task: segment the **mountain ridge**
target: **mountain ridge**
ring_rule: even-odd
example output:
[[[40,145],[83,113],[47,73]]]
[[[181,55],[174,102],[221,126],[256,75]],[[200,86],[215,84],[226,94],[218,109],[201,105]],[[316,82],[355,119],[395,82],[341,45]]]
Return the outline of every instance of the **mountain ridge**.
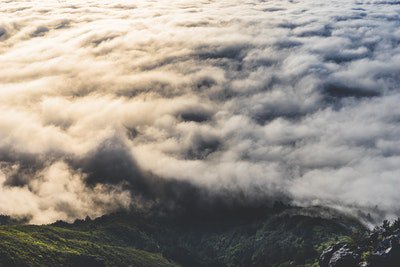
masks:
[[[73,224],[59,221],[50,225],[22,225],[14,224],[0,226],[0,266],[7,266],[138,266],[317,266],[319,254],[331,244],[348,239],[354,231],[367,229],[354,218],[349,217],[334,210],[320,207],[304,208],[287,206],[279,202],[274,208],[265,209],[264,213],[249,211],[247,215],[217,214],[201,217],[197,216],[177,216],[173,214],[147,214],[135,211],[114,213],[94,219],[76,220]]]

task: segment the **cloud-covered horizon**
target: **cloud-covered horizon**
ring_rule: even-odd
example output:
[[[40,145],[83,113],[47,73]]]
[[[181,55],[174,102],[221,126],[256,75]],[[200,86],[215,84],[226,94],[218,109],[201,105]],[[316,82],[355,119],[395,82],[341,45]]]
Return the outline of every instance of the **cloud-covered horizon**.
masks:
[[[0,213],[16,216],[29,216],[32,223],[47,223],[60,219],[69,221],[89,215],[93,217],[128,207],[133,203],[163,202],[171,198],[191,203],[185,196],[204,198],[233,199],[235,203],[252,203],[283,196],[296,205],[323,205],[347,210],[378,211],[386,217],[400,216],[400,175],[400,6],[398,1],[360,1],[331,0],[281,1],[275,0],[221,1],[165,0],[153,1],[78,1],[29,0],[25,1],[4,1],[0,7]],[[192,187],[202,189],[193,195]]]

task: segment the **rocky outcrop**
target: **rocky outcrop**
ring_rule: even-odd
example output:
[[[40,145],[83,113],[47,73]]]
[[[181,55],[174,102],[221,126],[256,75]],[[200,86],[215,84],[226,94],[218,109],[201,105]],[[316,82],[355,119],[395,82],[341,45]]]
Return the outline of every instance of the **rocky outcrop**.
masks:
[[[386,238],[380,243],[376,250],[372,253],[370,261],[370,267],[378,267],[382,266],[391,267],[398,267],[400,264],[400,234],[396,235],[393,235]]]
[[[319,262],[321,267],[351,267],[358,266],[360,259],[360,255],[352,250],[347,244],[342,244],[340,243],[330,247],[322,253],[321,257]]]
[[[394,231],[390,228],[385,229],[381,227],[382,228],[376,228],[364,237],[356,241],[353,240],[352,244],[338,243],[324,250],[319,259],[320,266],[323,267],[400,267],[400,235],[399,231]]]

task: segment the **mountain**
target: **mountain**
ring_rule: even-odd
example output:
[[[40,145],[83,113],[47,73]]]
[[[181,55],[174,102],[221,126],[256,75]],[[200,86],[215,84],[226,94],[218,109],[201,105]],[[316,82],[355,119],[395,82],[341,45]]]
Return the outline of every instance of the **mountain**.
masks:
[[[345,216],[336,211],[321,207],[301,208],[278,204],[272,208],[246,211],[238,213],[198,214],[180,216],[169,214],[147,214],[137,211],[115,213],[92,220],[88,218],[70,223],[59,221],[51,225],[23,225],[11,220],[0,226],[0,266],[283,266],[318,266],[318,257],[322,251],[337,242],[349,242],[352,232],[366,230],[356,219]]]

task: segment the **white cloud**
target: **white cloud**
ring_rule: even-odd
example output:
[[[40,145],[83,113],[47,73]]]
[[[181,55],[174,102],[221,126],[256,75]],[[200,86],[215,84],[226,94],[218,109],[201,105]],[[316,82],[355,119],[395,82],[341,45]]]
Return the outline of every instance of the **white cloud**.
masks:
[[[391,1],[272,1],[122,1],[31,1],[4,1],[0,8],[2,19],[0,23],[0,147],[1,192],[0,212],[16,215],[30,215],[35,223],[94,216],[127,206],[132,199],[131,192],[113,177],[95,185],[88,185],[88,166],[94,154],[103,157],[104,144],[115,141],[118,149],[108,148],[111,152],[122,151],[139,170],[128,168],[122,164],[114,172],[131,175],[149,172],[162,178],[187,181],[214,190],[243,191],[248,199],[286,194],[297,203],[306,205],[314,203],[363,209],[376,205],[389,216],[400,215],[396,206],[399,168],[400,116],[399,112],[400,34],[398,27],[399,8]],[[99,160],[113,169],[113,161],[106,157]],[[118,177],[118,181],[132,182],[133,177]]]

